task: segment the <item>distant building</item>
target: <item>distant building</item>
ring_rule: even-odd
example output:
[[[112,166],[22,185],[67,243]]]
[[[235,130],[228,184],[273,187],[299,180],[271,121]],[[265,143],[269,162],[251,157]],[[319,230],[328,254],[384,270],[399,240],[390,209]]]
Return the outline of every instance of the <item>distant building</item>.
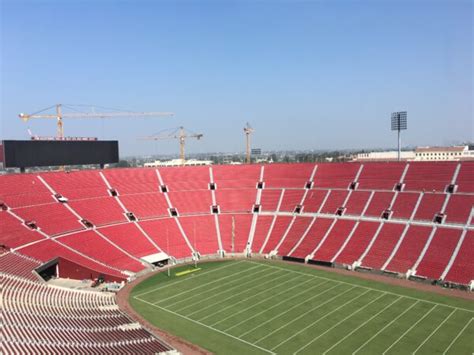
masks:
[[[449,161],[470,160],[474,160],[474,150],[469,150],[469,146],[453,146],[449,147],[418,147],[413,151],[401,151],[401,160],[408,161]],[[398,159],[398,151],[385,151],[383,152],[375,152],[361,153],[354,157],[353,161],[389,161]]]
[[[438,147],[419,147],[415,149],[415,160],[420,161],[438,161],[455,160],[474,159],[474,151],[470,150],[468,146],[464,146]]]
[[[183,165],[183,163],[182,159],[172,159],[174,160],[165,161],[161,161],[157,160],[153,162],[145,163],[144,166],[147,167],[168,167],[189,166],[199,166],[212,165],[212,161],[206,160],[199,160],[193,159],[185,160]]]
[[[360,161],[379,161],[398,160],[398,151],[384,151],[382,152],[375,152],[361,153],[356,156],[353,160]],[[411,151],[401,151],[401,160],[415,160],[415,152]]]

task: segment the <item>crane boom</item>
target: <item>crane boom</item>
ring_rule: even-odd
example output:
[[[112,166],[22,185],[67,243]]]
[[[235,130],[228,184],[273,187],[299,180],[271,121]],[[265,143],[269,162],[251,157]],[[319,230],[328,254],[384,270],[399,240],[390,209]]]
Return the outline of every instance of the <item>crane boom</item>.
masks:
[[[186,164],[185,163],[185,145],[186,139],[190,138],[194,138],[200,140],[204,135],[200,133],[192,133],[188,132],[181,126],[169,134],[163,135],[165,134],[160,134],[139,138],[142,140],[152,140],[156,141],[160,140],[177,139],[179,140],[180,152],[180,157],[182,165]]]
[[[113,112],[79,112],[63,113],[63,106],[69,107],[70,105],[57,104],[33,114],[20,113],[19,116],[25,123],[31,119],[57,119],[57,138],[64,138],[63,118],[74,119],[101,118],[135,117],[161,117],[172,116],[175,114],[171,112],[129,112],[125,111]],[[56,114],[42,114],[41,112],[45,111],[54,107],[56,110]]]

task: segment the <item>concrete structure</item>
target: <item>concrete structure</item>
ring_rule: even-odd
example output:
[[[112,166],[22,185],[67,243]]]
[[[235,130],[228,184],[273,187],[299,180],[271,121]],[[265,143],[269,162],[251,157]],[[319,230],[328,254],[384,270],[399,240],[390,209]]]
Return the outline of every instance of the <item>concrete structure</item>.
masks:
[[[359,161],[384,161],[391,160],[395,161],[398,160],[398,151],[384,151],[382,152],[375,152],[361,153],[354,157],[354,160]],[[401,151],[401,160],[415,160],[415,152],[411,151]]]
[[[436,147],[418,147],[413,151],[401,151],[401,160],[410,161],[449,161],[470,160],[474,160],[474,150],[469,150],[469,146]],[[358,154],[352,159],[355,161],[388,161],[397,160],[398,151],[384,151],[382,152],[371,152]]]
[[[175,159],[167,161],[162,161],[156,160],[155,162],[145,163],[144,166],[147,167],[168,167],[189,166],[201,166],[212,165],[212,161],[208,160],[200,160],[192,159],[186,160],[185,159],[184,164],[182,159]]]

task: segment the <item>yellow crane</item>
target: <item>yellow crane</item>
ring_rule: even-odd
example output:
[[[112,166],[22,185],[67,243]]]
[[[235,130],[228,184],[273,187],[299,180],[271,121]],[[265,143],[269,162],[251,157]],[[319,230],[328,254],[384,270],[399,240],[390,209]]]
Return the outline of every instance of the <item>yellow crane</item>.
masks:
[[[159,140],[178,139],[179,143],[181,164],[184,165],[185,163],[185,145],[186,139],[191,138],[199,140],[203,137],[204,134],[191,132],[187,130],[182,126],[169,130],[161,131],[155,135],[139,138],[142,140],[152,140],[157,141]]]
[[[255,130],[251,127],[249,123],[247,122],[245,127],[244,128],[244,132],[246,136],[246,163],[250,164],[251,162],[251,135]]]
[[[64,139],[64,132],[63,119],[65,118],[69,119],[100,118],[136,117],[159,117],[172,116],[175,114],[171,112],[135,112],[119,110],[115,110],[115,112],[95,112],[96,108],[104,108],[99,106],[55,104],[32,114],[19,113],[19,117],[26,122],[32,119],[55,119],[57,123],[57,139]],[[55,113],[46,113],[44,112],[52,109],[55,109]],[[63,108],[66,108],[75,112],[64,112]],[[85,112],[83,109],[90,110],[90,112]]]

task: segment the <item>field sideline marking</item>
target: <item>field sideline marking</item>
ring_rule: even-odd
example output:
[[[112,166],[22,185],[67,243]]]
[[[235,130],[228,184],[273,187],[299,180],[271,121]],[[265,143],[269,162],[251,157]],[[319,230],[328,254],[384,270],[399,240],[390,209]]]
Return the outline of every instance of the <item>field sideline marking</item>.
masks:
[[[246,275],[242,275],[231,280],[223,283],[211,288],[207,288],[201,292],[201,290],[185,297],[184,299],[178,300],[166,305],[167,308],[170,308],[176,305],[184,302],[188,302],[201,295],[207,292],[221,289],[223,291],[213,293],[209,298],[213,298],[217,295],[227,292],[227,291],[254,281],[262,278],[267,276],[267,270],[263,269]],[[181,308],[176,310],[176,313],[204,300],[202,298],[190,305],[187,305]],[[203,287],[211,283],[200,285]],[[272,275],[279,272],[277,271],[270,274]],[[158,303],[162,301],[153,302],[153,303]],[[250,278],[250,279],[245,281],[241,281]],[[194,289],[190,289],[190,291]]]
[[[252,267],[248,269],[242,270],[238,272],[220,278],[204,284],[200,284],[199,286],[194,287],[190,289],[186,289],[186,290],[172,296],[171,296],[161,299],[154,304],[156,304],[167,301],[167,300],[175,298],[181,295],[192,291],[209,285],[223,280],[234,276],[257,268],[257,265],[256,267]],[[252,274],[248,275],[252,277]]]
[[[155,307],[172,314],[204,327],[212,330],[229,337],[236,340],[240,341],[246,344],[273,355],[276,355],[276,353],[252,343],[234,336],[218,329],[212,327],[200,322],[180,314],[179,314],[167,309],[152,303],[137,297],[138,296],[134,296],[134,298],[149,305],[153,307]]]
[[[225,331],[227,331],[236,327],[248,321],[249,320],[254,318],[282,304],[292,299],[300,296],[316,287],[327,284],[330,281],[325,281],[321,283],[314,285],[307,289],[287,299],[285,299],[273,305],[269,308],[263,310],[253,315],[249,318],[243,320],[236,324],[235,324],[229,328],[225,329]],[[315,295],[310,298],[311,299],[312,299],[318,296],[323,293],[325,293],[339,285],[335,285],[329,289],[322,291]],[[256,327],[252,328],[251,330],[252,332],[255,328],[256,329],[262,325],[268,323],[266,322],[261,324],[260,324]],[[247,310],[253,307],[248,307],[246,310]],[[306,282],[311,281],[310,279]]]
[[[354,289],[356,287],[353,287],[333,298],[317,306],[293,319],[289,322],[279,327],[256,341],[258,343],[284,328],[298,320],[306,316],[311,312],[322,307],[324,305],[336,299]],[[366,292],[359,295],[347,301],[343,304],[339,306],[335,309],[321,317],[320,320],[333,313],[341,308],[345,306],[354,300],[370,291],[366,291]],[[291,338],[295,337],[293,336],[286,339],[285,342]],[[281,344],[276,345],[272,350],[279,346]],[[301,333],[299,331],[297,334]]]
[[[278,279],[282,277],[288,275],[282,275],[275,278],[271,278],[266,281],[265,280],[269,277],[277,273],[278,272],[273,272],[269,274],[265,274],[260,276],[241,283],[240,282],[236,285],[229,287],[224,286],[224,287],[220,286],[220,288],[224,288],[224,290],[213,294],[203,299],[202,298],[195,302],[191,304],[174,311],[180,312],[186,309],[194,306],[204,301],[208,301],[208,300],[225,293],[236,288],[240,288],[244,285],[247,285],[248,283],[252,283],[258,280],[264,281],[256,286],[259,286]],[[213,306],[229,299],[236,296],[235,292],[233,295],[226,298],[222,300],[219,300],[211,305]],[[201,308],[197,311],[187,314],[188,318],[189,316],[202,310],[207,308]],[[193,298],[200,295],[206,292],[202,292],[192,297]],[[244,292],[248,290],[253,289],[253,287],[248,288]],[[166,306],[170,308],[170,305]],[[242,278],[237,279],[241,280]]]
[[[415,306],[421,302],[419,300],[415,302],[403,312],[396,317],[387,324],[370,338],[352,353],[352,355],[356,354],[358,352],[364,347],[368,344],[374,339],[381,333],[395,322],[414,307]],[[341,341],[339,341],[336,343],[330,348],[323,353],[323,355],[330,351],[333,348],[338,345]]]
[[[394,292],[387,291],[383,291],[375,288],[355,284],[345,281],[341,281],[332,279],[327,277],[319,276],[312,274],[300,271],[290,269],[286,269],[281,267],[272,265],[268,265],[269,267],[287,270],[291,272],[305,275],[309,275],[316,278],[328,280],[352,286],[356,285],[358,287],[372,290],[382,292],[396,296],[401,296],[410,299],[415,300],[419,300],[426,303],[442,306],[454,309],[471,313],[474,313],[474,310],[470,310],[465,308],[453,306],[441,303],[406,295],[399,294]],[[259,263],[254,261],[246,261],[252,263]],[[448,295],[444,297],[449,297]],[[351,277],[350,275],[347,276]]]
[[[450,349],[452,346],[461,335],[468,327],[470,324],[474,319],[474,318],[471,318],[467,323],[457,335],[449,345],[443,353],[443,355],[447,354],[447,353]]]
[[[381,354],[384,355],[394,346],[407,334],[424,319],[438,306],[436,305],[434,305],[429,311],[424,314],[422,318],[419,319],[411,326],[396,340]]]
[[[286,284],[291,281],[296,280],[291,278],[287,280],[280,284],[278,284],[269,288],[265,288],[264,290],[260,291],[237,302],[229,305],[211,314],[210,314],[203,318],[200,318],[199,321],[201,321],[215,315],[220,312],[221,312],[250,299],[259,295],[263,293]],[[230,299],[237,296],[240,298],[241,294],[235,294],[227,298],[214,304],[210,305],[187,315],[190,316],[198,312],[203,310],[214,306],[222,302]],[[272,279],[242,292],[243,293],[251,291],[255,288],[268,283],[276,280],[282,277],[288,275],[283,275],[275,279]],[[212,324],[213,327],[216,324]]]
[[[145,291],[136,295],[136,297],[138,297],[154,292],[158,290],[161,290],[170,286],[173,286],[179,283],[181,283],[185,281],[187,281],[191,278],[185,278],[165,285],[161,285],[157,287],[147,291]],[[228,264],[206,272],[203,272],[196,276],[193,275],[193,280],[198,277],[209,274],[209,273],[223,269],[243,262],[244,260],[235,261],[231,260]]]
[[[210,325],[214,326],[224,321],[248,310],[262,303],[267,302],[271,300],[276,296],[280,296],[280,295],[285,293],[311,281],[313,281],[311,279],[307,280],[301,284],[299,283],[274,295],[268,298],[262,300],[247,307],[224,318],[219,320],[219,321]],[[201,321],[205,319],[209,317],[205,317],[201,319],[199,320]],[[218,310],[214,315],[218,313],[223,310]],[[295,279],[291,279],[290,281],[293,281],[297,279],[296,277]],[[267,291],[271,289],[272,288],[265,290]],[[280,286],[282,285],[278,285],[276,286]],[[237,304],[241,302],[236,303]]]
[[[271,349],[273,350],[279,347],[287,342],[292,339],[299,334],[303,333],[305,331],[329,316],[352,302],[356,299],[366,294],[371,291],[367,289],[367,291],[363,293],[355,298],[349,300],[342,305],[331,311],[315,321],[311,323],[288,338],[278,344]],[[322,333],[317,337],[313,339],[308,343],[298,349],[294,354],[304,349],[316,340],[330,331],[354,315],[358,313],[373,303],[385,296],[383,293],[377,297],[357,310],[358,311],[353,312],[340,321],[335,324]]]
[[[415,350],[412,354],[414,355],[434,334],[443,326],[446,322],[456,311],[456,309],[454,309],[449,315],[449,316],[444,319],[438,326],[438,327],[433,330],[431,334],[427,337],[425,339]]]

